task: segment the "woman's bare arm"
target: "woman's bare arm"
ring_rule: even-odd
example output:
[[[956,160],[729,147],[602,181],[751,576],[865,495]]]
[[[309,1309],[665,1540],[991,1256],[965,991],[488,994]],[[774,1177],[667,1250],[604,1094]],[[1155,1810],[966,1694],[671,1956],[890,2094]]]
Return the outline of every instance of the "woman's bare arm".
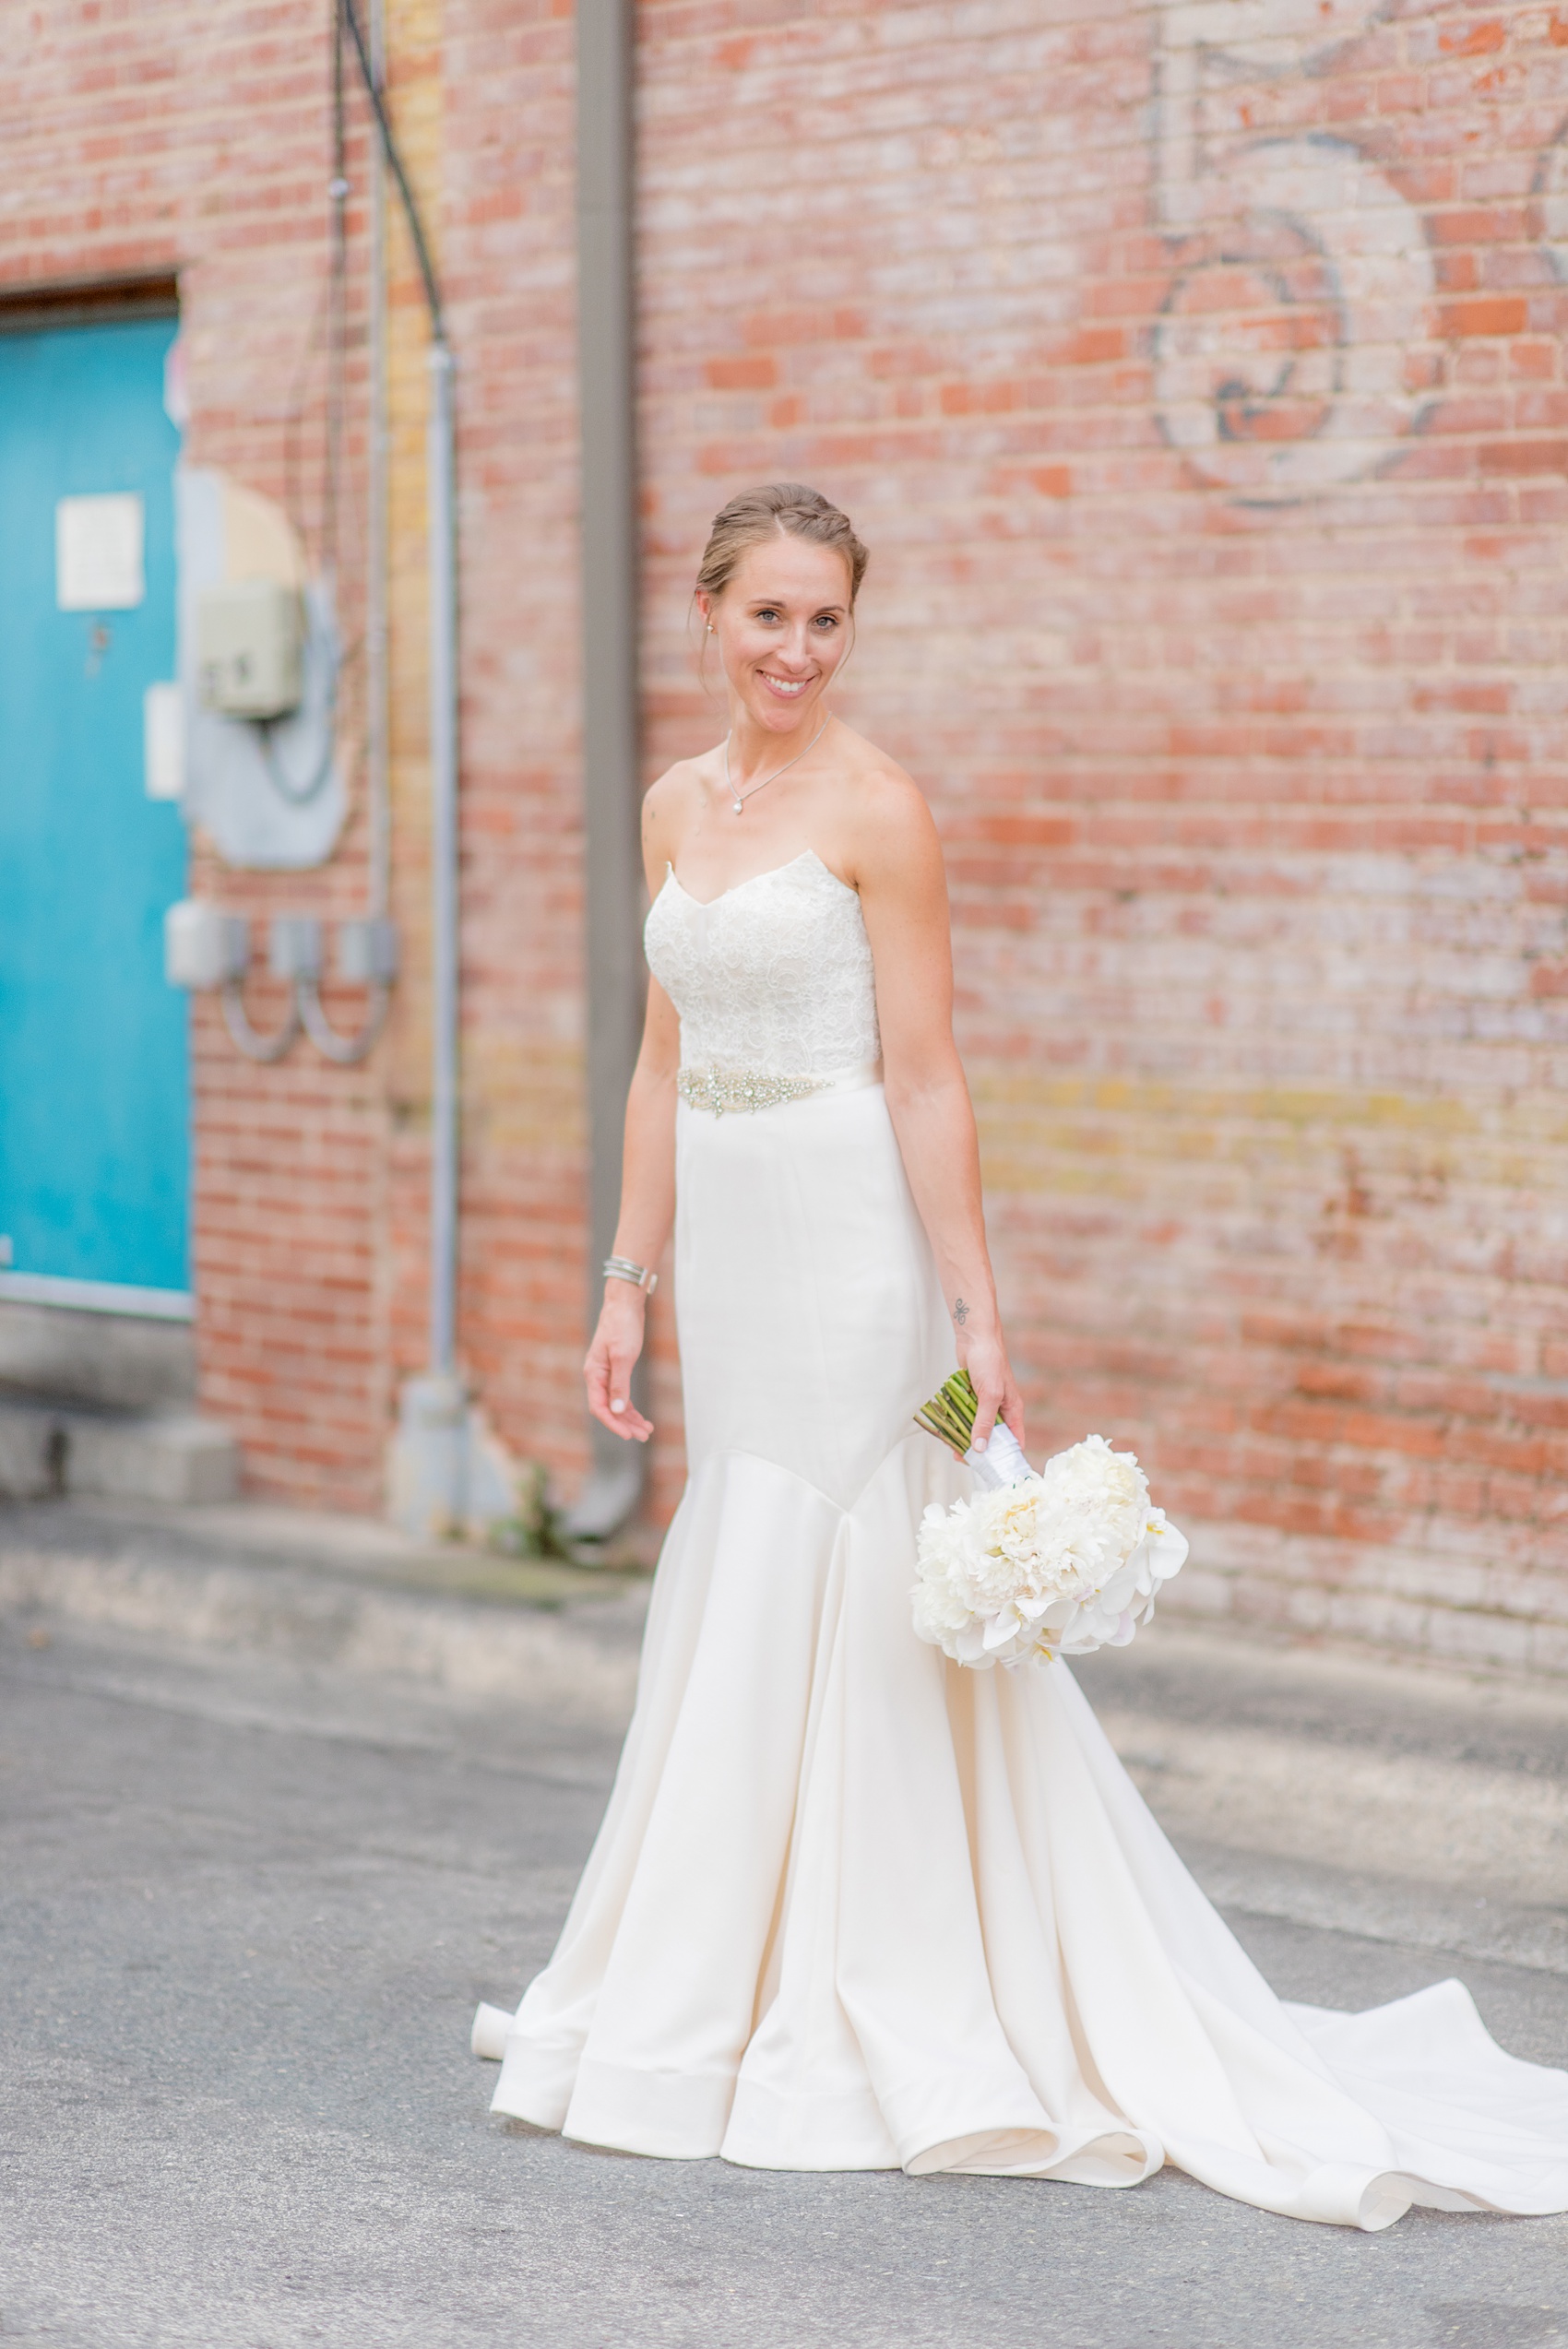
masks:
[[[622,1202],[612,1252],[650,1268],[658,1266],[669,1238],[674,1213],[675,1077],[679,1063],[679,1020],[664,991],[651,979],[643,1041],[628,1096],[624,1141]],[[607,1278],[600,1317],[583,1370],[592,1416],[619,1434],[646,1442],[653,1426],[630,1401],[630,1377],[644,1345],[647,1294],[624,1279]]]
[[[622,1199],[613,1252],[651,1269],[660,1262],[671,1232],[675,1206],[674,1141],[680,1045],[679,1017],[664,991],[650,978],[643,1038],[628,1097],[624,1140]],[[607,1279],[601,1310],[583,1369],[589,1408],[595,1418],[622,1437],[647,1441],[653,1425],[631,1404],[630,1379],[644,1343],[647,1295],[625,1280]],[[650,896],[662,884],[671,780],[680,788],[680,769],[647,794],[644,820],[645,863]]]
[[[976,1441],[984,1441],[999,1416],[1023,1441],[1022,1399],[1008,1363],[984,1228],[978,1145],[973,1111],[952,1031],[952,970],[948,905],[941,844],[924,801],[909,779],[891,768],[868,784],[849,848],[874,963],[887,1103],[916,1204],[930,1238],[954,1331],[957,1360],[969,1370],[977,1392]]]

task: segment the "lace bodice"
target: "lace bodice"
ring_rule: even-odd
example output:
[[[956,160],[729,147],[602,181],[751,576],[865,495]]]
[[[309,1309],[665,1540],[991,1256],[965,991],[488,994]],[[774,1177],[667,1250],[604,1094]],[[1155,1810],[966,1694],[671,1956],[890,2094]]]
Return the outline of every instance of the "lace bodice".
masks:
[[[780,1076],[825,1075],[880,1058],[872,955],[857,895],[808,850],[789,863],[742,882],[706,905],[684,891],[671,869],[649,913],[644,935],[648,966],[681,1015],[683,1067],[732,1069]]]

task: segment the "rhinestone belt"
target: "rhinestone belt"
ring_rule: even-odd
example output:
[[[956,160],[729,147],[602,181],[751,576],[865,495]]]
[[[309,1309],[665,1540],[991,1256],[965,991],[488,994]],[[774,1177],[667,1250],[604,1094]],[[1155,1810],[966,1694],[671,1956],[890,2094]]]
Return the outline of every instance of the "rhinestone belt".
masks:
[[[677,1089],[682,1098],[692,1108],[711,1111],[717,1118],[728,1111],[755,1111],[807,1097],[824,1089],[830,1080],[819,1078],[795,1078],[740,1071],[683,1067],[677,1074]]]

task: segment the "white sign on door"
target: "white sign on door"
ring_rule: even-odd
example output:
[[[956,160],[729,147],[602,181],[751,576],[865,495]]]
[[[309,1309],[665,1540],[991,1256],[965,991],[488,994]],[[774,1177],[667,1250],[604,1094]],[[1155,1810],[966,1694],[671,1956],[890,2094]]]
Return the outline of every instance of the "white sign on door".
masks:
[[[68,611],[95,611],[135,609],[145,598],[143,501],[138,493],[118,492],[65,497],[57,502],[55,511],[57,608]]]
[[[160,682],[147,685],[144,695],[144,768],[146,794],[151,800],[179,801],[184,792],[184,709],[179,683]]]

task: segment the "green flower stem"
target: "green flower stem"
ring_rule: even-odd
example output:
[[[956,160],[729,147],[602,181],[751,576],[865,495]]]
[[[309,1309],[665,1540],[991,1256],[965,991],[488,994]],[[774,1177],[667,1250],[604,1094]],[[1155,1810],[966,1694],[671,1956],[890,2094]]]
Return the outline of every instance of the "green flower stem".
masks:
[[[979,1399],[967,1370],[959,1369],[946,1380],[937,1394],[929,1400],[915,1415],[916,1424],[946,1443],[962,1457],[970,1447]]]

